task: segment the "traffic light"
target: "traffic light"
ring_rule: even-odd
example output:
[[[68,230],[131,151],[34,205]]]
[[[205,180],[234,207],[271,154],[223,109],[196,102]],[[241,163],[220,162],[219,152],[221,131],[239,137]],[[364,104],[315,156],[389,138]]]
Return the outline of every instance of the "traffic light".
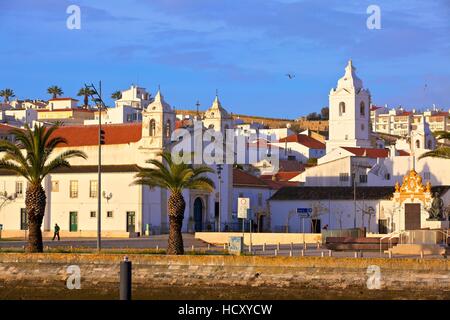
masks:
[[[100,139],[100,144],[103,145],[105,144],[105,132],[102,128],[100,131],[99,141]]]

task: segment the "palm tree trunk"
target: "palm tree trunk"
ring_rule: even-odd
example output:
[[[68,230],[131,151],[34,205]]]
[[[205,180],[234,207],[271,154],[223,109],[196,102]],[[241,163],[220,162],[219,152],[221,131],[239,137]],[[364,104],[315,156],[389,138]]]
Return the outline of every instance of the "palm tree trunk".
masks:
[[[169,221],[169,232],[168,247],[167,254],[172,255],[180,255],[184,254],[184,248],[182,234],[181,232],[184,215],[185,205],[185,200],[180,192],[173,192],[170,196],[168,201]]]
[[[43,252],[43,247],[41,227],[45,211],[46,201],[46,197],[45,192],[41,185],[34,185],[30,184],[26,191],[26,196],[25,200],[26,210],[28,217],[29,234],[28,241],[28,246],[27,251],[32,252]]]

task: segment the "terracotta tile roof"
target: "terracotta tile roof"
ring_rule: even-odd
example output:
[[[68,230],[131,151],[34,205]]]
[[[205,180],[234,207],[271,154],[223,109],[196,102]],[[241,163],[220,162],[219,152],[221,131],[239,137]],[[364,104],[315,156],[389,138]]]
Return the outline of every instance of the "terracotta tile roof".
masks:
[[[341,147],[344,149],[352,153],[356,156],[372,158],[385,158],[389,156],[389,150],[387,149],[367,148],[347,147]]]
[[[83,125],[79,126],[63,126],[57,129],[54,133],[54,135],[58,135],[67,139],[68,143],[67,145],[61,145],[61,147],[92,146],[98,144],[98,125]],[[105,132],[105,145],[125,144],[139,141],[141,139],[142,131],[141,123],[134,123],[130,124],[116,124],[102,125],[102,128]]]
[[[295,134],[284,138],[279,139],[280,144],[281,143],[286,142],[295,142],[303,145],[309,148],[314,149],[324,149],[326,148],[325,144],[317,140],[306,135],[300,134]]]
[[[66,100],[79,101],[79,100],[73,98],[67,97],[63,97],[59,98],[55,98],[48,100],[51,101],[62,101]]]
[[[295,172],[304,171],[305,169],[305,164],[303,164],[296,160],[279,160],[279,172]]]
[[[38,112],[54,112],[52,113],[61,112],[73,111],[80,112],[85,112],[94,113],[98,113],[98,112],[94,110],[90,110],[79,108],[67,108],[63,109],[57,109],[51,110],[45,109],[35,110]]]
[[[4,124],[0,124],[0,133],[6,134],[13,129],[18,129],[18,127],[16,127]]]
[[[278,172],[274,175],[261,175],[261,177],[260,178],[266,181],[268,180],[272,180],[275,175],[276,182],[277,181],[283,181],[287,182],[291,179],[297,176],[304,171],[303,169],[303,171],[293,172]]]
[[[239,169],[234,168],[233,171],[233,186],[240,186],[253,187],[268,188],[268,185],[261,179],[257,177]]]
[[[94,173],[98,172],[98,165],[80,165],[78,166],[72,166],[69,168],[59,168],[53,171],[53,173],[67,173],[71,174],[84,173]],[[102,172],[113,173],[119,173],[138,172],[140,168],[136,165],[132,164],[120,164],[118,165],[102,165]],[[10,175],[14,175],[14,173],[8,170],[0,169],[0,176]]]

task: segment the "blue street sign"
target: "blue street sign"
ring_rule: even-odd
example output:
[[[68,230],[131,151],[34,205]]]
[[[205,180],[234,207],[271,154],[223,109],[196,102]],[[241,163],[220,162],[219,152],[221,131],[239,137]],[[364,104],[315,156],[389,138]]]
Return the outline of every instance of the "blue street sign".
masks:
[[[297,208],[297,213],[312,213],[312,208]]]

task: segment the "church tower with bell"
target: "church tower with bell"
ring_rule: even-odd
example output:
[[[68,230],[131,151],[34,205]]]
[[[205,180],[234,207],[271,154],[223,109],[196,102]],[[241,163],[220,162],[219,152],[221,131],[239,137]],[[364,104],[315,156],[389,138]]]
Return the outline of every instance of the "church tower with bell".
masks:
[[[337,87],[331,89],[329,96],[329,138],[326,142],[326,149],[327,153],[338,147],[344,146],[347,147],[356,147],[367,148],[371,147],[369,122],[370,120],[370,108],[371,98],[370,91],[364,88],[361,80],[356,75],[352,60],[349,60],[345,70],[344,76],[338,80]]]
[[[146,149],[150,149],[150,151],[157,153],[162,151],[171,143],[171,135],[175,127],[175,122],[176,120],[175,113],[169,104],[165,100],[159,89],[156,96],[143,112],[141,148]]]

